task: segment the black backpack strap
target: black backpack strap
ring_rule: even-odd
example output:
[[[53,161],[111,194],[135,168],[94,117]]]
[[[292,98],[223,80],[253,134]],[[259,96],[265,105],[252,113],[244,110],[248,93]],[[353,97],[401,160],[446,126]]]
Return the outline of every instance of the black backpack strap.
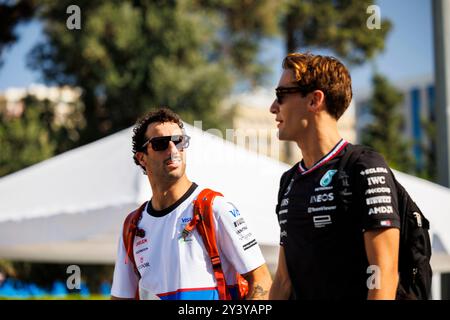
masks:
[[[338,174],[348,168],[350,168],[354,165],[361,155],[363,153],[367,150],[369,150],[369,148],[365,146],[361,145],[349,145],[348,149],[347,150],[344,154],[339,162],[338,170]]]
[[[338,201],[342,207],[345,213],[349,208],[352,201],[352,187],[350,181],[353,177],[355,164],[363,153],[371,149],[367,147],[362,145],[349,145],[346,151],[341,158],[337,169],[338,189],[337,196],[338,194]]]

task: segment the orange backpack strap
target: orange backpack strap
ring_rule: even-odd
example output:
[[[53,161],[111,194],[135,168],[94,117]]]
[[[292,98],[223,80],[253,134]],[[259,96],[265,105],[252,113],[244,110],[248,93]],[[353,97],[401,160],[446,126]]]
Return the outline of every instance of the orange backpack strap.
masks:
[[[131,262],[133,266],[134,271],[140,280],[141,276],[138,270],[135,262],[133,249],[134,241],[136,235],[138,231],[138,224],[142,217],[143,210],[144,210],[148,202],[144,202],[139,208],[128,214],[124,222],[123,229],[123,236],[122,234],[124,246],[127,254],[125,258],[125,264]],[[136,291],[136,298],[139,299],[139,286]]]
[[[183,232],[185,236],[191,232],[196,227],[203,240],[206,249],[211,261],[218,288],[219,296],[219,300],[231,300],[231,296],[227,288],[224,273],[222,267],[216,240],[215,227],[213,216],[213,201],[216,196],[224,196],[220,193],[209,189],[204,189],[199,194],[194,202],[194,216],[190,223],[186,227]]]

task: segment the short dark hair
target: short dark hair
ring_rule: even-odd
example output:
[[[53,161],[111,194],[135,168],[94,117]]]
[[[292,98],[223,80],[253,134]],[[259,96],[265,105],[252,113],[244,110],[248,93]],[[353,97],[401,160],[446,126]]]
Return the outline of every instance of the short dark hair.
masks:
[[[182,121],[179,115],[170,109],[166,107],[162,107],[158,109],[149,112],[137,121],[133,129],[132,143],[132,147],[133,157],[135,164],[142,167],[136,157],[137,152],[143,151],[142,146],[147,140],[145,134],[149,125],[153,123],[160,123],[171,122],[176,124],[184,131],[184,126]],[[144,172],[145,175],[145,169]]]
[[[325,95],[326,108],[329,114],[338,120],[348,107],[352,99],[352,94],[351,77],[346,67],[336,58],[329,56],[316,55],[309,53],[291,53],[285,57],[282,64],[283,68],[292,70],[296,81],[299,86],[304,88],[309,92],[316,90],[321,90]]]

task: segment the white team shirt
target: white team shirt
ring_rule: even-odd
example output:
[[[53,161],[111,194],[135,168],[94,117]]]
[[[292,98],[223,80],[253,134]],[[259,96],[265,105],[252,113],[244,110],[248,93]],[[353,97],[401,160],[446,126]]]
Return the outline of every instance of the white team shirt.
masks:
[[[136,235],[133,248],[136,264],[141,277],[139,281],[129,260],[126,264],[126,254],[122,236],[120,235],[118,253],[114,273],[111,295],[122,298],[134,298],[138,285],[141,298],[152,296],[162,299],[218,300],[218,294],[216,282],[210,260],[200,235],[196,229],[185,239],[181,235],[183,229],[193,217],[193,202],[203,188],[193,184],[183,197],[172,206],[162,211],[153,211],[148,202],[138,226],[145,231],[145,235],[141,238]],[[213,205],[213,212],[217,244],[227,285],[236,285],[236,272],[244,274],[255,269],[265,263],[262,253],[241,212],[231,203],[222,197],[215,197]],[[229,291],[233,294],[233,288]]]

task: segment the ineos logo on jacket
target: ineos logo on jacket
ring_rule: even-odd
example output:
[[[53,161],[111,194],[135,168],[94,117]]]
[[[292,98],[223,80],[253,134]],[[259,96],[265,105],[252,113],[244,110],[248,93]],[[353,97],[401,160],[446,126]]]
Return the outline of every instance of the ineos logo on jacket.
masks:
[[[333,201],[334,199],[334,194],[332,193],[325,193],[327,194],[323,194],[315,195],[311,196],[310,201],[311,205],[313,203],[317,203],[329,201]]]

